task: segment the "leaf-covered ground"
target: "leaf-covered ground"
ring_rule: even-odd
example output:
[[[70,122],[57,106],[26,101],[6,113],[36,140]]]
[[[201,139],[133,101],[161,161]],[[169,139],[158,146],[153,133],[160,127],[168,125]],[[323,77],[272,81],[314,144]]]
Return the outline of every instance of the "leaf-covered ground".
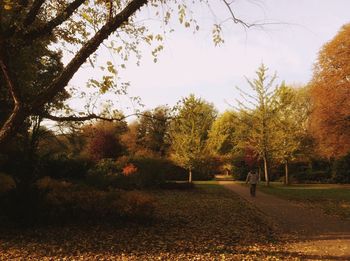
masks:
[[[298,260],[298,257],[287,256],[272,229],[262,215],[242,201],[233,193],[217,185],[203,185],[197,185],[194,190],[187,191],[167,190],[150,192],[158,199],[156,218],[147,225],[133,222],[121,223],[113,225],[109,224],[89,225],[80,224],[61,227],[50,227],[19,229],[11,229],[2,227],[0,231],[0,260],[99,260],[242,260],[274,260],[279,259]]]

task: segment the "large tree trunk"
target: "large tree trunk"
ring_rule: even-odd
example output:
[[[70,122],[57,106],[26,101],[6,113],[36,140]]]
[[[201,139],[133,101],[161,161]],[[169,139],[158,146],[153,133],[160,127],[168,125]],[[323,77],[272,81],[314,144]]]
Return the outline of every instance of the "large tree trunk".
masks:
[[[285,185],[289,185],[289,175],[288,164],[288,160],[285,160],[285,176],[284,183]]]
[[[269,181],[270,183],[269,179],[268,166],[267,158],[265,156],[263,157],[264,167],[264,172],[265,176],[266,186],[269,186]]]

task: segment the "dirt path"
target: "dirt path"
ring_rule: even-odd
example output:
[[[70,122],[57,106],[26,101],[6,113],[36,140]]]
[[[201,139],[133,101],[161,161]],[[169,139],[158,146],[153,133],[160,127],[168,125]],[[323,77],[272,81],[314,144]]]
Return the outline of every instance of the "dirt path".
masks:
[[[245,200],[249,202],[266,215],[286,239],[292,239],[292,241],[288,246],[288,251],[305,254],[306,259],[311,260],[318,260],[322,259],[331,260],[350,260],[350,221],[345,221],[333,216],[325,215],[319,208],[312,208],[275,197],[258,191],[255,198],[250,196],[248,188],[231,181],[220,181],[219,183],[225,187],[233,191]]]

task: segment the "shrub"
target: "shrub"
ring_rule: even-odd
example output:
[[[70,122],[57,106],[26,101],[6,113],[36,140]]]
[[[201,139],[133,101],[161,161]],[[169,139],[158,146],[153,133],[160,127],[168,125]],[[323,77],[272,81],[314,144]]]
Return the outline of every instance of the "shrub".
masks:
[[[290,174],[291,180],[294,183],[327,183],[331,181],[331,175],[329,171],[324,171],[320,170],[322,171],[307,171],[295,172]]]
[[[156,206],[155,201],[152,197],[144,192],[136,191],[111,190],[107,191],[98,190],[91,187],[74,185],[48,178],[44,178],[38,182],[31,190],[24,193],[15,190],[11,193],[7,194],[6,200],[0,200],[2,212],[1,215],[5,215],[9,220],[22,223],[36,224],[59,223],[94,222],[115,222],[121,219],[131,219],[142,220],[152,218]]]
[[[18,187],[5,193],[1,195],[0,200],[0,217],[2,216],[12,222],[23,224],[30,224],[37,223],[43,213],[42,210],[44,194],[43,191],[41,191],[34,186],[29,186],[27,187]]]
[[[202,158],[197,161],[194,167],[193,176],[193,180],[210,180],[214,178],[214,174],[219,173],[220,166],[222,163],[219,157],[215,157],[210,155],[204,155]]]
[[[233,166],[232,171],[232,175],[235,180],[245,180],[248,173],[250,169],[250,168],[246,163],[244,160],[237,158],[239,159],[234,159],[232,164]]]
[[[87,179],[85,180],[88,185],[101,189],[116,188],[124,188],[131,187],[125,184],[125,180],[122,174],[122,168],[115,160],[111,159],[102,159],[93,167],[88,171]]]
[[[15,181],[14,181],[12,177],[4,173],[0,173],[0,194],[2,194],[8,192],[16,187]]]
[[[157,188],[169,180],[186,181],[188,180],[188,172],[184,168],[177,166],[170,161],[165,159],[157,158],[136,157],[130,158],[123,157],[115,161],[110,159],[101,161],[93,168],[89,172],[87,182],[89,185],[103,189],[106,189],[110,187],[126,189]],[[202,176],[195,171],[194,176],[198,178]]]
[[[128,192],[120,190],[102,191],[86,187],[84,188],[65,189],[57,190],[53,190],[48,193],[45,202],[45,207],[49,214],[54,218],[58,217],[62,220],[81,220],[92,221],[101,219],[114,220],[120,218],[130,218],[134,219],[151,218],[154,212],[155,206],[155,202],[153,198],[144,192],[134,191]]]
[[[129,176],[136,173],[137,172],[137,168],[131,163],[129,164],[128,164],[123,168],[122,172],[124,176]]]
[[[350,183],[350,151],[347,155],[335,161],[333,166],[332,175],[332,179],[334,182],[343,183]]]
[[[107,176],[116,175],[116,174],[121,172],[121,168],[117,163],[115,160],[108,158],[110,159],[102,159],[89,170],[89,175],[94,175]]]
[[[40,158],[38,165],[36,169],[36,174],[40,177],[49,176],[55,179],[81,179],[85,178],[89,169],[92,165],[92,163],[86,159],[74,158],[70,158],[65,155],[57,155],[53,156],[48,156]]]
[[[131,163],[139,170],[134,175],[130,177],[133,181],[134,183],[137,188],[142,188],[159,187],[159,185],[165,182],[165,178],[163,166],[163,162],[161,159],[151,158],[146,158],[140,157],[142,158],[136,158],[130,159],[130,163]]]
[[[36,181],[36,186],[41,190],[53,190],[64,189],[69,187],[72,186],[72,183],[62,180],[57,180],[53,179],[50,177],[46,176]]]

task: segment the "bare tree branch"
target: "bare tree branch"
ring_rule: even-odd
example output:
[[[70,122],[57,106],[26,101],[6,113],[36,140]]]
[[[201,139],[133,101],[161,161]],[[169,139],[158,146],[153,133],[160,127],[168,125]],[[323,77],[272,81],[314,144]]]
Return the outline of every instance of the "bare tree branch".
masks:
[[[253,24],[249,24],[240,19],[236,17],[231,7],[232,2],[230,3],[226,0],[222,0],[223,2],[226,6],[232,17],[231,20],[233,20],[234,23],[238,24],[242,24],[244,27],[249,28],[255,25]]]

